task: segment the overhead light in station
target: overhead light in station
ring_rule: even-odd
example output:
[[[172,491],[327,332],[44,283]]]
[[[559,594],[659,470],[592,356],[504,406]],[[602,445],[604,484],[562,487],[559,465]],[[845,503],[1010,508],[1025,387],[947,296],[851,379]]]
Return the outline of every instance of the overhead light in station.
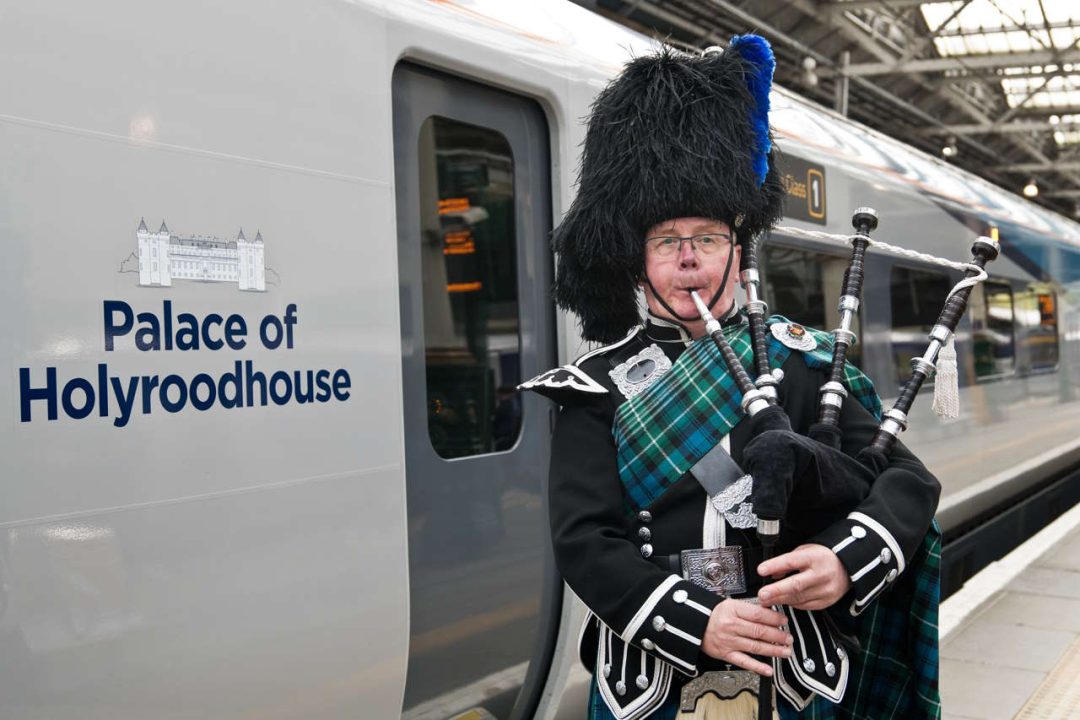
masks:
[[[1039,193],[1039,189],[1035,179],[1030,179],[1024,187],[1022,192],[1025,197],[1032,198],[1036,197]]]
[[[946,158],[950,158],[954,157],[959,153],[955,136],[949,136],[946,141],[946,142],[941,151],[942,155]]]
[[[810,56],[805,56],[802,62],[802,66],[804,71],[802,77],[803,83],[809,87],[816,87],[819,80],[816,72],[817,62],[815,58]]]

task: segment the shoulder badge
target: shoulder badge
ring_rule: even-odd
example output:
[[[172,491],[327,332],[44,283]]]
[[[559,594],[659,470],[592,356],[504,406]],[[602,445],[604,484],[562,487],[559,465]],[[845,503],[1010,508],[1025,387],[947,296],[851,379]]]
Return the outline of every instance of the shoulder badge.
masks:
[[[517,390],[538,390],[544,388],[553,390],[566,389],[595,394],[607,394],[608,390],[598,383],[577,367],[573,365],[565,365],[547,371],[519,385]]]
[[[672,363],[657,345],[653,344],[618,365],[609,372],[609,376],[623,395],[629,400],[649,387],[672,367]]]
[[[773,336],[781,343],[789,348],[805,352],[813,350],[817,347],[817,341],[811,332],[801,325],[796,323],[773,323],[769,328]]]

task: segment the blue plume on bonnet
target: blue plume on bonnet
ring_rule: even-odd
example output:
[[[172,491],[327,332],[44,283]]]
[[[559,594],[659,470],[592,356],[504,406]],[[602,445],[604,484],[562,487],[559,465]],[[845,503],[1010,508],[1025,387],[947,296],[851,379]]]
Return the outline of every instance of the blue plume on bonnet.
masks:
[[[734,35],[727,50],[736,52],[752,66],[753,72],[746,78],[747,86],[756,102],[756,106],[751,114],[752,123],[757,141],[755,149],[754,170],[759,186],[763,184],[768,171],[768,154],[771,148],[768,117],[770,106],[769,96],[775,67],[775,58],[767,39],[757,35]]]

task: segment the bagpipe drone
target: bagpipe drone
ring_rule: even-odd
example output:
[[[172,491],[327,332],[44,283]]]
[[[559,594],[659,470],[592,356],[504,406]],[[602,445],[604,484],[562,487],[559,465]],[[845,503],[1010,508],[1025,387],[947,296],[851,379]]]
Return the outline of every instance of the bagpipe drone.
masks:
[[[869,232],[877,227],[877,215],[871,208],[858,208],[851,219],[857,232],[850,237],[852,252],[839,303],[840,326],[833,331],[833,354],[827,382],[821,386],[818,420],[805,436],[795,433],[776,399],[777,370],[770,369],[765,344],[767,310],[758,296],[757,241],[744,242],[743,280],[749,300],[747,311],[757,380],[752,381],[706,304],[694,292],[693,297],[707,330],[742,395],[741,404],[750,421],[752,438],[743,451],[743,466],[753,480],[750,501],[757,519],[757,531],[765,561],[774,556],[782,526],[787,526],[789,538],[808,539],[844,516],[866,496],[875,478],[888,466],[888,456],[901,432],[907,428],[908,414],[924,381],[933,374],[940,352],[948,345],[966,308],[972,287],[987,277],[985,265],[998,256],[998,243],[986,236],[974,241],[971,261],[965,265],[965,277],[952,288],[929,335],[929,343],[923,355],[912,359],[913,372],[891,409],[887,411],[871,443],[854,457],[840,451],[840,410],[848,393],[841,381],[848,349],[858,340],[851,328],[860,303],[865,252],[871,241]],[[761,678],[759,693],[759,719],[772,718],[771,678]]]

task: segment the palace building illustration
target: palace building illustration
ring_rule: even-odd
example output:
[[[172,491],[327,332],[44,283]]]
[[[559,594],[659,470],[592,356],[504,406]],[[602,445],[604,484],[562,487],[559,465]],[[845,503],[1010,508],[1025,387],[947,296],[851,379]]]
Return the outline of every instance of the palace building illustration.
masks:
[[[225,240],[210,236],[180,236],[171,234],[163,220],[158,232],[151,232],[142,218],[137,229],[139,285],[166,287],[171,286],[175,280],[236,283],[241,291],[266,292],[266,274],[264,244],[261,233],[257,231],[253,240],[247,240],[242,227],[234,240]]]

